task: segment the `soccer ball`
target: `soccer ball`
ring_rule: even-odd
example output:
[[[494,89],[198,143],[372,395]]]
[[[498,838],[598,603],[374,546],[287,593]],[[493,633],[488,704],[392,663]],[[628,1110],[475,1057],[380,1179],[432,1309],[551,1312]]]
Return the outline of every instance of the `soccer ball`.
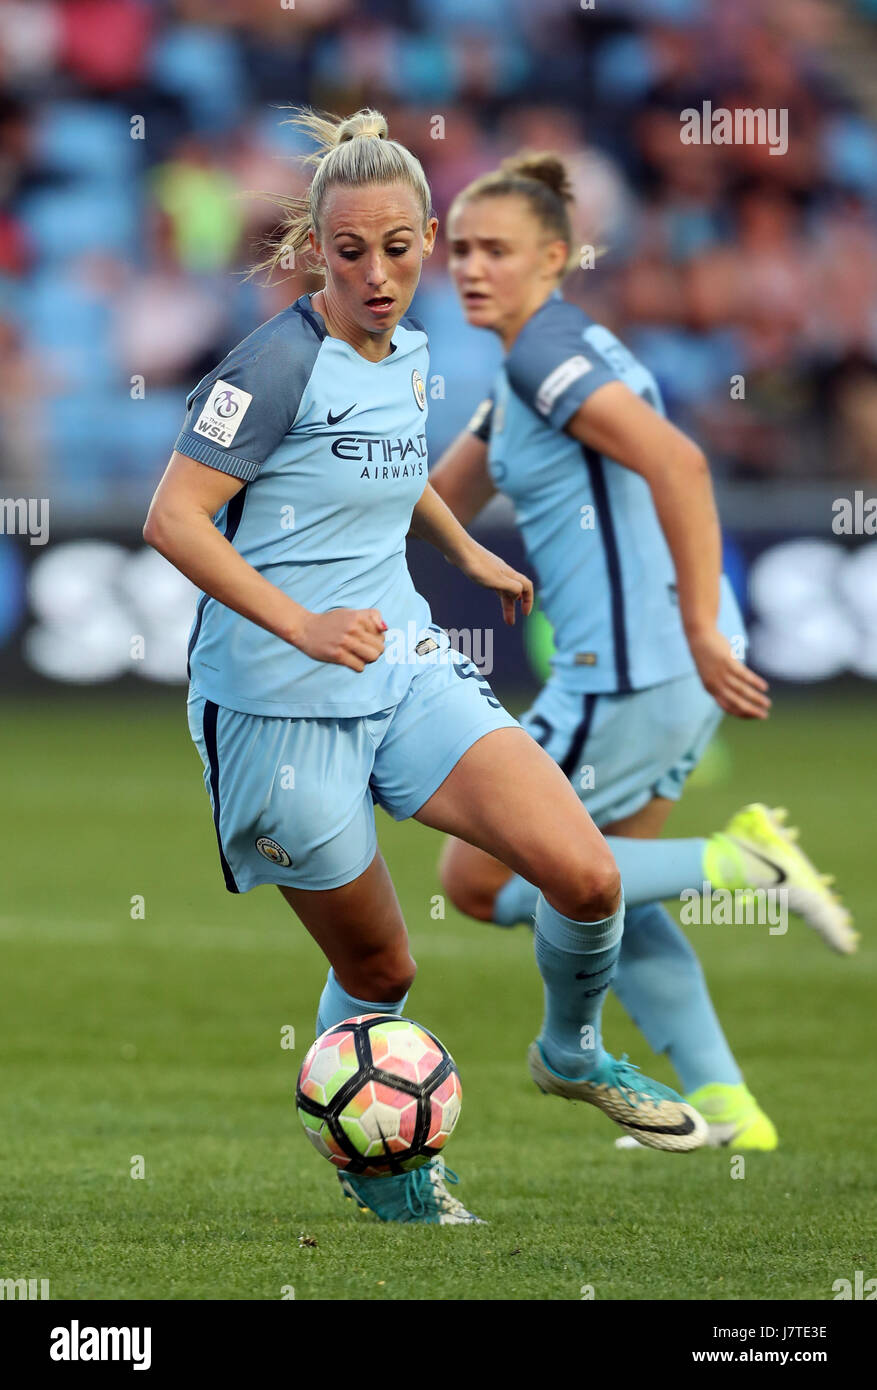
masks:
[[[368,1014],[346,1020],[324,1032],[309,1049],[299,1074],[296,1092],[298,1112],[308,1137],[319,1152],[341,1170],[367,1176],[396,1174],[419,1167],[441,1150],[455,1128],[461,1105],[461,1085],[454,1061],[441,1042],[418,1023],[391,1014]]]

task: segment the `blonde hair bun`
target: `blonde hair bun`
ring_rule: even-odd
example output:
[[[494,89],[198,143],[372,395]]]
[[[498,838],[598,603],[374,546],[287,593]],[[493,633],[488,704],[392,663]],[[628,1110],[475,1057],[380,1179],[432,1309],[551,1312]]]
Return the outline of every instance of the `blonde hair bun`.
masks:
[[[371,137],[385,140],[389,138],[389,131],[387,121],[380,112],[370,109],[364,109],[342,121],[337,127],[335,143],[340,144],[359,137]]]

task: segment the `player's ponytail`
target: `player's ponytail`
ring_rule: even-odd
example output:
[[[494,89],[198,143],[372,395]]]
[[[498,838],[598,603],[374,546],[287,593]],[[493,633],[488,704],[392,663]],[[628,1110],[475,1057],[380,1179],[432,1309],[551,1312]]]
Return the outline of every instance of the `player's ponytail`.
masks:
[[[563,160],[556,153],[525,151],[503,160],[498,169],[476,179],[460,192],[454,200],[448,216],[453,216],[454,209],[467,202],[482,198],[520,196],[526,201],[530,210],[550,238],[565,241],[570,249],[567,271],[579,264],[570,214],[575,198],[569,172]]]
[[[304,157],[304,162],[317,167],[305,197],[271,197],[284,214],[279,236],[270,243],[269,253],[249,273],[267,271],[269,279],[276,270],[293,268],[297,254],[308,247],[310,229],[318,231],[323,203],[329,189],[336,186],[357,187],[402,183],[411,188],[417,195],[425,231],[431,212],[431,195],[423,169],[416,157],[402,145],[390,139],[387,122],[380,112],[366,107],[345,118],[318,113],[308,108],[292,108],[293,114],[281,124],[288,124],[310,136],[315,145],[314,151]]]

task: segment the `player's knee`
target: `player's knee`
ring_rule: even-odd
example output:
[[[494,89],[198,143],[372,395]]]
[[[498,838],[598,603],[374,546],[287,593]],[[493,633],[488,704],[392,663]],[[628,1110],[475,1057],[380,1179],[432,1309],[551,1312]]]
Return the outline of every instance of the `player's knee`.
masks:
[[[613,857],[607,848],[605,852],[593,853],[577,861],[567,862],[563,878],[548,896],[560,912],[575,921],[594,921],[609,917],[618,909],[621,897],[621,878]]]
[[[378,955],[363,963],[361,969],[361,984],[358,990],[359,997],[376,1002],[394,1002],[399,1000],[410,990],[416,975],[416,964],[407,952]]]
[[[451,858],[445,857],[440,863],[440,883],[445,894],[456,910],[462,914],[483,921],[492,920],[493,904],[493,893],[487,890],[485,886],[471,876],[460,871]]]

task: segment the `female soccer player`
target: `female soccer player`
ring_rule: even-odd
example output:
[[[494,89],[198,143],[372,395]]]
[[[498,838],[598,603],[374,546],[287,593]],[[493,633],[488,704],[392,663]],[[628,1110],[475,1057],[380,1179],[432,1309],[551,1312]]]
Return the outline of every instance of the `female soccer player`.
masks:
[[[287,204],[288,225],[271,263],[309,246],[326,283],[257,329],[199,383],[187,400],[187,416],[148,516],[143,536],[202,590],[190,641],[190,729],[203,761],[226,887],[233,893],[275,883],[324,952],[332,968],[317,1011],[319,1032],[361,1012],[401,1013],[415,970],[398,901],[376,842],[373,798],[398,819],[413,817],[479,848],[538,886],[536,956],[545,987],[545,1020],[530,1053],[530,1069],[541,1089],[592,1103],[653,1146],[684,1151],[705,1141],[706,1123],[681,1097],[603,1051],[599,1031],[601,1004],[618,955],[623,919],[620,882],[610,851],[559,768],[502,707],[475,667],[454,652],[409,577],[405,546],[407,533],[431,542],[474,582],[497,591],[507,623],[532,606],[530,581],[472,540],[428,484],[424,429],[428,364],[426,333],[406,314],[437,228],[422,167],[405,148],[390,140],[381,114],[365,110],[341,122],[301,111],[292,120],[319,142],[306,205]],[[346,1193],[387,1220],[456,1223],[476,1220],[447,1190],[436,1162],[411,1174],[341,1180]]]
[[[456,198],[449,216],[450,267],[468,322],[500,335],[506,355],[491,396],[430,475],[432,487],[466,526],[497,489],[511,497],[557,647],[551,678],[521,723],[557,761],[606,835],[620,869],[627,907],[624,939],[613,988],[656,1052],[667,1052],[690,1102],[710,1121],[710,1142],[757,1148],[775,1148],[776,1130],[748,1091],[713,1010],[697,957],[659,900],[705,885],[732,890],[784,888],[788,902],[839,952],[856,948],[848,914],[782,826],[782,813],[750,805],[712,838],[676,841],[655,838],[725,712],[743,718],[764,719],[769,709],[766,683],[741,661],[744,628],[731,588],[721,573],[721,541],[706,459],[692,442],[665,419],[657,382],[612,333],[562,298],[558,288],[571,264],[570,184],[562,161],[554,155],[521,155],[472,183]],[[508,926],[532,917],[538,896],[533,883],[475,845],[458,840],[447,845],[442,861],[443,886],[461,912]]]

